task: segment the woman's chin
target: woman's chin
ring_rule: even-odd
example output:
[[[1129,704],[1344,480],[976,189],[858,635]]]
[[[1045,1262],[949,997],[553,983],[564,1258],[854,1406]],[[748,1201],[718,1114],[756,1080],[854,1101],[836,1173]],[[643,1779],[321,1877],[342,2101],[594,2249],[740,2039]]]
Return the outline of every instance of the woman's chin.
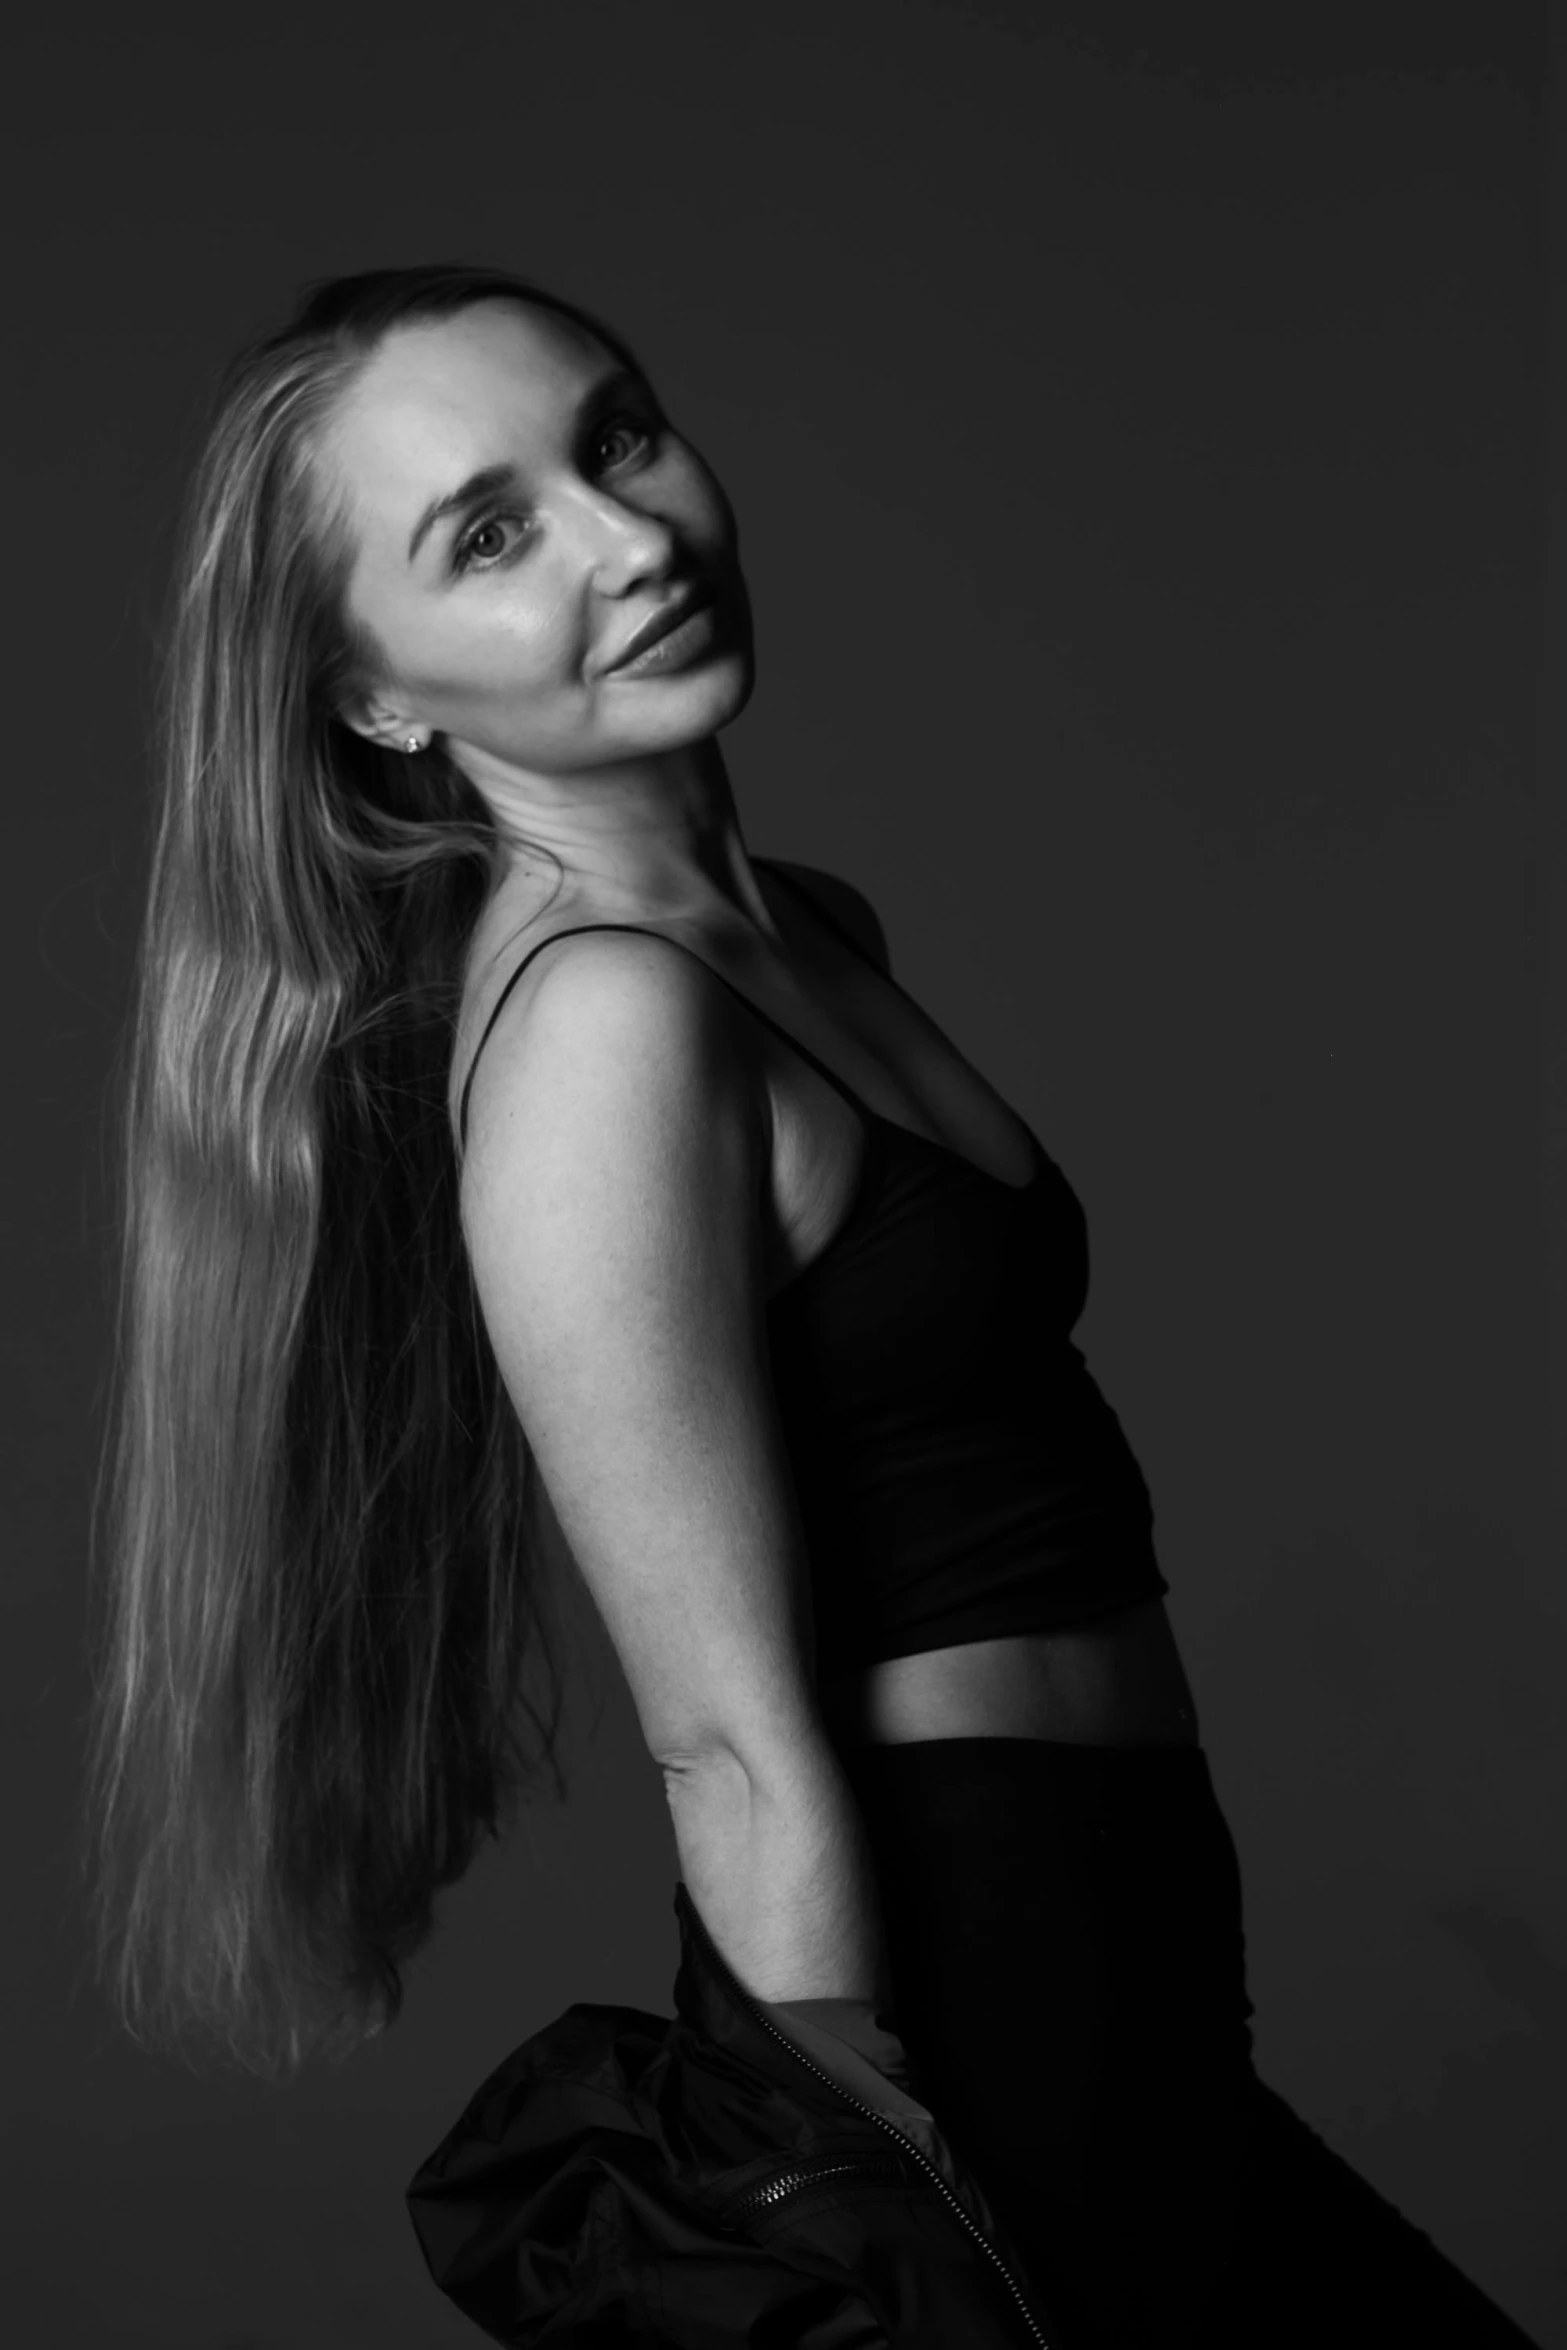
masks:
[[[703,739],[731,723],[748,704],[755,685],[755,660],[749,650],[736,649],[698,667],[657,681],[640,701],[634,725],[629,710],[621,713],[614,731],[627,745],[624,755],[637,755],[630,738],[648,752],[668,750]]]

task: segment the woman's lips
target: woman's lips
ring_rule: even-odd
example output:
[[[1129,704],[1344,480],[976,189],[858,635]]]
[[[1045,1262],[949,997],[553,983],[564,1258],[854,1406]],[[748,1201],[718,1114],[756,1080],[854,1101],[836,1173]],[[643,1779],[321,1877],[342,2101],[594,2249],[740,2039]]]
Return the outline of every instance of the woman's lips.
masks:
[[[651,672],[677,669],[702,656],[713,646],[719,633],[718,613],[713,602],[709,597],[696,605],[674,626],[637,654],[612,666],[605,674],[611,677],[638,676]]]

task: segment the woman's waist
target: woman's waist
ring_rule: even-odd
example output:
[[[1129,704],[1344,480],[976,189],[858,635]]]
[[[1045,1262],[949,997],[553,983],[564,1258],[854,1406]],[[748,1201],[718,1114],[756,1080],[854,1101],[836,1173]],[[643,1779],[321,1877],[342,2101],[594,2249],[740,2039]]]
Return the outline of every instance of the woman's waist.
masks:
[[[1090,1622],[1057,1631],[1015,1633],[924,1649],[839,1673],[821,1683],[817,1696],[829,1734],[838,1746],[977,1736],[1032,1738],[1087,1744],[1196,1746],[1200,1740],[1195,1705],[1163,1601],[1151,1599]]]

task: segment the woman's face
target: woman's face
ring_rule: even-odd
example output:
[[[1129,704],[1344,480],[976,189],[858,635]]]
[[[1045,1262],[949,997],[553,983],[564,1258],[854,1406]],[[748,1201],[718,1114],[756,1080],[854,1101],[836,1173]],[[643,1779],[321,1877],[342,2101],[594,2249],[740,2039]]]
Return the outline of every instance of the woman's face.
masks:
[[[350,610],[383,651],[386,672],[365,709],[350,716],[358,730],[395,743],[413,727],[441,732],[466,766],[547,775],[627,762],[702,739],[742,708],[752,684],[751,626],[731,511],[713,474],[664,419],[650,390],[574,323],[540,307],[491,301],[389,333],[346,394],[318,450],[318,463],[344,512],[355,551],[347,586]],[[646,659],[621,666],[635,630],[691,597],[706,606]]]

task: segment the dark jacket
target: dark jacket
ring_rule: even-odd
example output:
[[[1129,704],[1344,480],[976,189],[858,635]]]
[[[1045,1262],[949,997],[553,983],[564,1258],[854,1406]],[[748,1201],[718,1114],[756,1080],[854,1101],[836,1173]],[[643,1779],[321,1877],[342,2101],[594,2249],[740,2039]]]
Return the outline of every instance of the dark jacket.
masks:
[[[893,2122],[849,2094],[776,2028],[727,1967],[681,1883],[674,1892],[681,1951],[673,2020],[628,2007],[576,2004],[513,2051],[487,2078],[406,2189],[413,2224],[435,2283],[494,2341],[559,2350],[639,2343],[669,2350],[993,2350],[1071,2350],[975,2185],[954,2162],[948,2178]]]

